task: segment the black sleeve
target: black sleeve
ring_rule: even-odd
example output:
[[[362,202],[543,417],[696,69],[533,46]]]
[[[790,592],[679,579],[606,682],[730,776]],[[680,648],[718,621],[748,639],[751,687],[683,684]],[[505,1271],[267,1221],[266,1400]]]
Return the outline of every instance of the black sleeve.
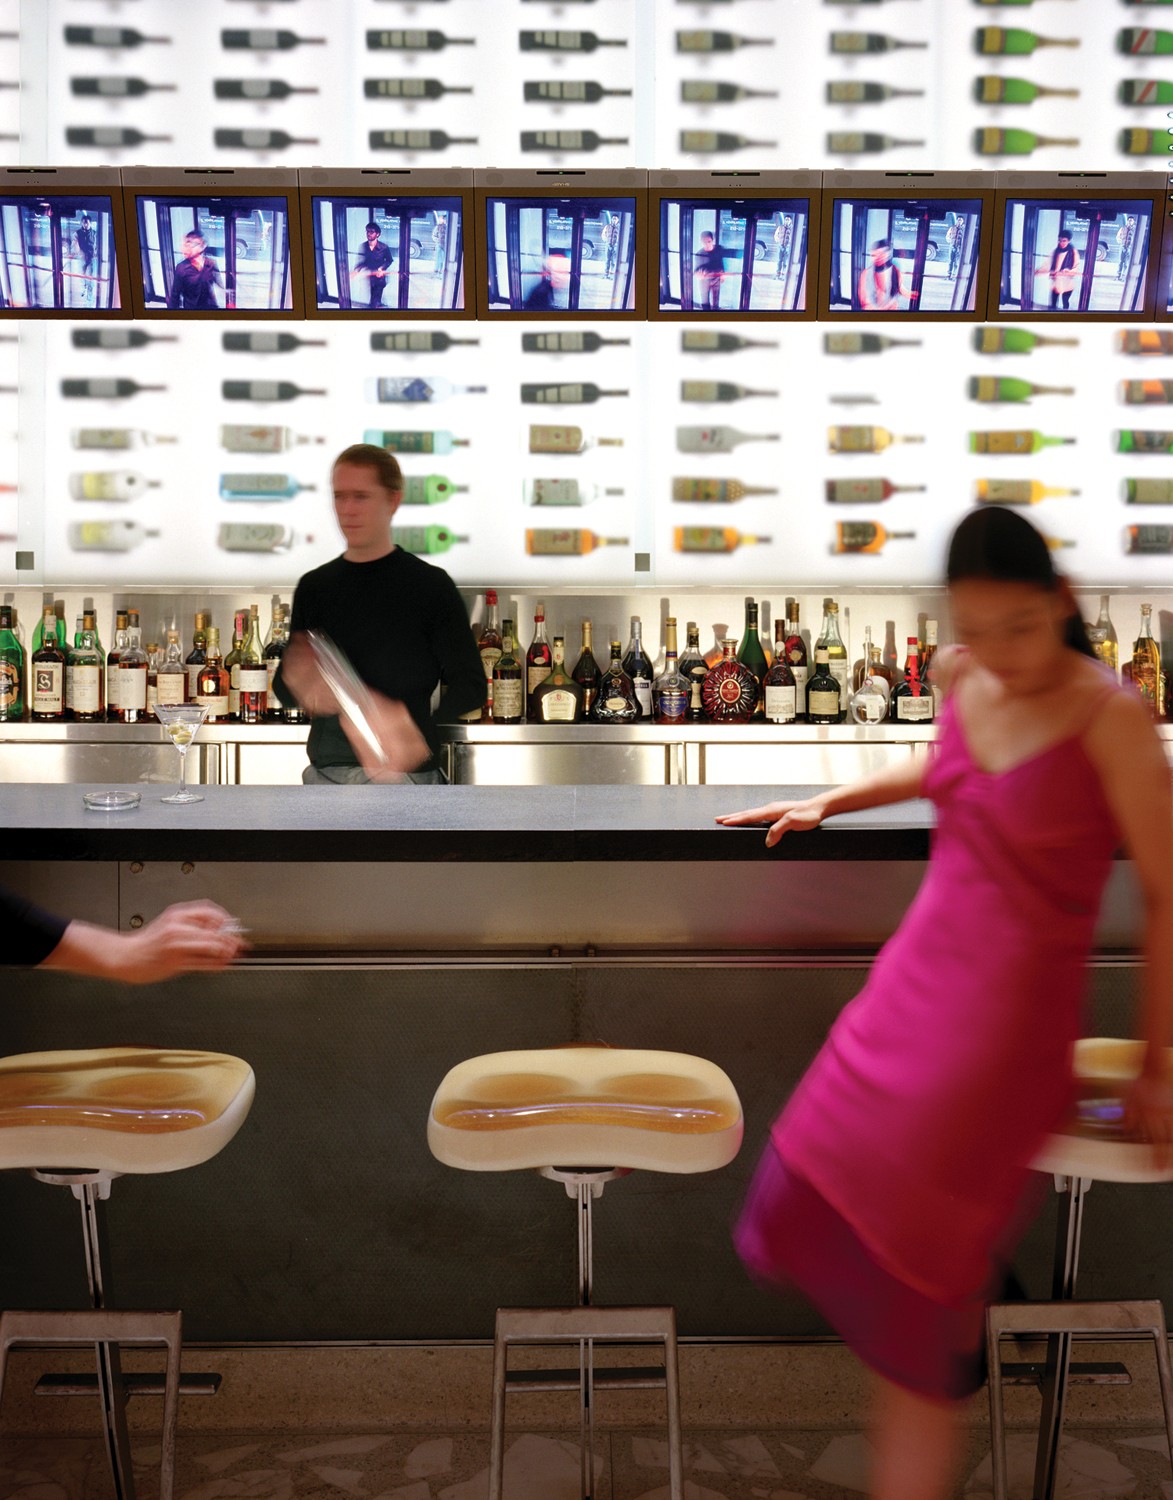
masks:
[[[44,961],[56,948],[69,924],[66,920],[42,909],[0,886],[0,929],[4,934],[4,940],[0,948],[0,964],[11,966],[34,966]]]
[[[300,584],[295,590],[292,602],[290,621],[290,637],[296,632],[307,629],[305,590]],[[286,685],[283,678],[283,663],[280,663],[273,679],[273,691],[278,700],[283,706],[290,707],[296,706],[297,701],[294,695]]]
[[[482,706],[487,696],[484,668],[472,634],[465,605],[454,582],[444,573],[437,594],[431,631],[433,649],[440,664],[441,682],[445,688],[437,718],[449,721]]]

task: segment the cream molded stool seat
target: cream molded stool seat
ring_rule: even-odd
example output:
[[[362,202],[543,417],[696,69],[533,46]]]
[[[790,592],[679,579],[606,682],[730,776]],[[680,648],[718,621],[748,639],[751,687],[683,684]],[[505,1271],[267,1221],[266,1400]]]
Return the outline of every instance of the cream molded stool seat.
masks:
[[[637,1169],[684,1174],[715,1170],[735,1159],[744,1133],[740,1101],[727,1075],[710,1061],[680,1053],[590,1046],[507,1051],[471,1059],[453,1068],[440,1084],[430,1110],[427,1139],[434,1155],[447,1165],[473,1171],[535,1170],[562,1183],[578,1208],[578,1306],[565,1309],[498,1309],[495,1338],[489,1500],[502,1500],[506,1393],[529,1389],[579,1389],[583,1497],[595,1495],[593,1420],[595,1388],[664,1388],[668,1407],[670,1496],[684,1500],[674,1308],[593,1306],[593,1204],[606,1182]],[[575,1343],[580,1351],[578,1371],[507,1373],[510,1344]],[[663,1343],[664,1368],[594,1370],[594,1344]]]
[[[164,1173],[199,1165],[217,1154],[232,1139],[248,1115],[255,1087],[252,1069],[237,1057],[211,1052],[125,1047],[21,1054],[0,1059],[0,1170],[26,1168],[41,1182],[69,1186],[81,1205],[87,1271],[92,1307],[90,1311],[4,1312],[0,1317],[0,1400],[11,1346],[30,1343],[89,1343],[97,1347],[97,1387],[103,1410],[104,1431],[117,1500],[134,1500],[134,1482],[125,1414],[126,1386],[120,1368],[119,1343],[160,1343],[167,1347],[159,1500],[170,1500],[173,1491],[181,1334],[180,1313],[110,1311],[105,1261],[105,1234],[98,1203],[109,1196],[112,1179],[120,1175]]]
[[[994,1500],[1007,1500],[1000,1338],[1005,1334],[1047,1333],[1047,1360],[1041,1376],[1042,1408],[1034,1483],[1034,1500],[1054,1500],[1073,1334],[1145,1333],[1154,1340],[1167,1436],[1173,1463],[1173,1383],[1164,1310],[1159,1300],[1084,1302],[1075,1299],[1084,1203],[1093,1181],[1145,1184],[1173,1181],[1173,1165],[1157,1167],[1152,1145],[1125,1137],[1120,1121],[1122,1089],[1140,1073],[1145,1049],[1144,1042],[1093,1037],[1076,1043],[1074,1066],[1079,1098],[1077,1117],[1068,1128],[1048,1139],[1033,1163],[1035,1170],[1054,1175],[1056,1190],[1066,1197],[1057,1225],[1051,1301],[991,1305],[986,1312]]]

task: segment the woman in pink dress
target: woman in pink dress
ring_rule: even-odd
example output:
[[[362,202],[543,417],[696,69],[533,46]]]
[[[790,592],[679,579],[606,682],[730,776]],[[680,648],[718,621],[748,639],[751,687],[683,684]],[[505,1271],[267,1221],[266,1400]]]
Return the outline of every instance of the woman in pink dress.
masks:
[[[1016,513],[991,507],[967,515],[951,538],[947,574],[955,635],[965,648],[942,656],[941,676],[946,692],[934,755],[798,803],[777,803],[724,817],[725,824],[769,823],[767,845],[833,815],[925,796],[935,804],[936,828],[926,877],[896,933],[878,955],[862,992],[841,1013],[814,1063],[777,1120],[737,1229],[738,1252],[756,1276],[797,1286],[879,1378],[874,1423],[873,1500],[939,1500],[951,1492],[960,1453],[959,1405],[981,1386],[984,1304],[997,1294],[1011,1251],[1037,1200],[1029,1163],[1071,1108],[1071,1054],[1081,1030],[1086,970],[1102,891],[1121,842],[1134,863],[1144,897],[1147,967],[1139,1030],[1148,1042],[1145,1067],[1128,1098],[1128,1123],[1162,1153],[1169,1150],[1173,1105],[1164,1052],[1173,1018],[1173,792],[1163,750],[1146,709],[1094,657],[1074,598],[1040,535]]]

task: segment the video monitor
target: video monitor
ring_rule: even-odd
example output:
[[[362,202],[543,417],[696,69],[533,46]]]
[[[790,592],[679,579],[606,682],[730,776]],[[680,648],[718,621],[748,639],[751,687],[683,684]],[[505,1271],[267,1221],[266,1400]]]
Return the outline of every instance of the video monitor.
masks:
[[[529,318],[585,315],[615,319],[643,319],[646,315],[645,259],[647,232],[647,173],[636,170],[600,171],[541,170],[509,172],[477,171],[477,257],[481,314]]]
[[[128,277],[135,316],[189,318],[231,318],[238,313],[252,319],[302,317],[300,248],[296,170],[260,169],[219,170],[131,168],[122,171],[132,269]]]
[[[474,299],[468,293],[473,197],[473,172],[455,169],[334,171],[307,169],[300,172],[305,298],[308,317],[468,318],[475,315]]]
[[[53,169],[8,167],[0,170],[0,317],[35,318],[130,317],[123,305],[127,256],[120,173],[113,169]]]
[[[739,171],[685,172],[661,171],[650,175],[650,211],[654,250],[649,262],[649,316],[656,318],[703,315],[742,318],[815,317],[816,301],[809,278],[810,246],[819,244],[820,171],[768,172]]]
[[[1103,174],[1091,173],[998,173],[996,238],[1002,255],[996,278],[991,278],[989,317],[1068,316],[1082,319],[1149,320],[1155,315],[1164,177],[1146,173]]]
[[[1155,317],[1160,321],[1173,321],[1173,175],[1166,180],[1166,189],[1160,204],[1159,216],[1162,222],[1160,261]]]
[[[984,317],[993,213],[992,177],[973,174],[919,172],[825,173],[822,248],[822,299],[824,316],[844,315],[854,319],[905,317],[942,320],[979,320]]]

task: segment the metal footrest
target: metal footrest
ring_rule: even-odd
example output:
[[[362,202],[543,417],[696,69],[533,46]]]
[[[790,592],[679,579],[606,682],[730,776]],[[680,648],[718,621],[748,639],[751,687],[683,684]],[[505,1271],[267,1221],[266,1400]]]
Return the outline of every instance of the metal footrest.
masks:
[[[663,1366],[594,1368],[591,1374],[595,1389],[645,1390],[666,1388],[666,1374]],[[518,1370],[508,1373],[505,1390],[510,1393],[536,1390],[549,1391],[580,1391],[583,1373],[577,1368],[550,1370]]]
[[[1088,1363],[1071,1363],[1068,1367],[1068,1379],[1071,1384],[1125,1386],[1132,1384],[1130,1373],[1123,1364],[1116,1362]],[[1007,1385],[1040,1387],[1046,1373],[1046,1363],[1002,1363],[1002,1382]]]
[[[97,1374],[46,1373],[39,1378],[34,1388],[34,1394],[40,1396],[93,1396],[99,1390]],[[136,1395],[161,1396],[165,1394],[166,1380],[164,1372],[123,1374],[122,1385],[126,1398]],[[214,1396],[223,1382],[220,1373],[204,1373],[184,1373],[179,1376],[179,1395]]]

